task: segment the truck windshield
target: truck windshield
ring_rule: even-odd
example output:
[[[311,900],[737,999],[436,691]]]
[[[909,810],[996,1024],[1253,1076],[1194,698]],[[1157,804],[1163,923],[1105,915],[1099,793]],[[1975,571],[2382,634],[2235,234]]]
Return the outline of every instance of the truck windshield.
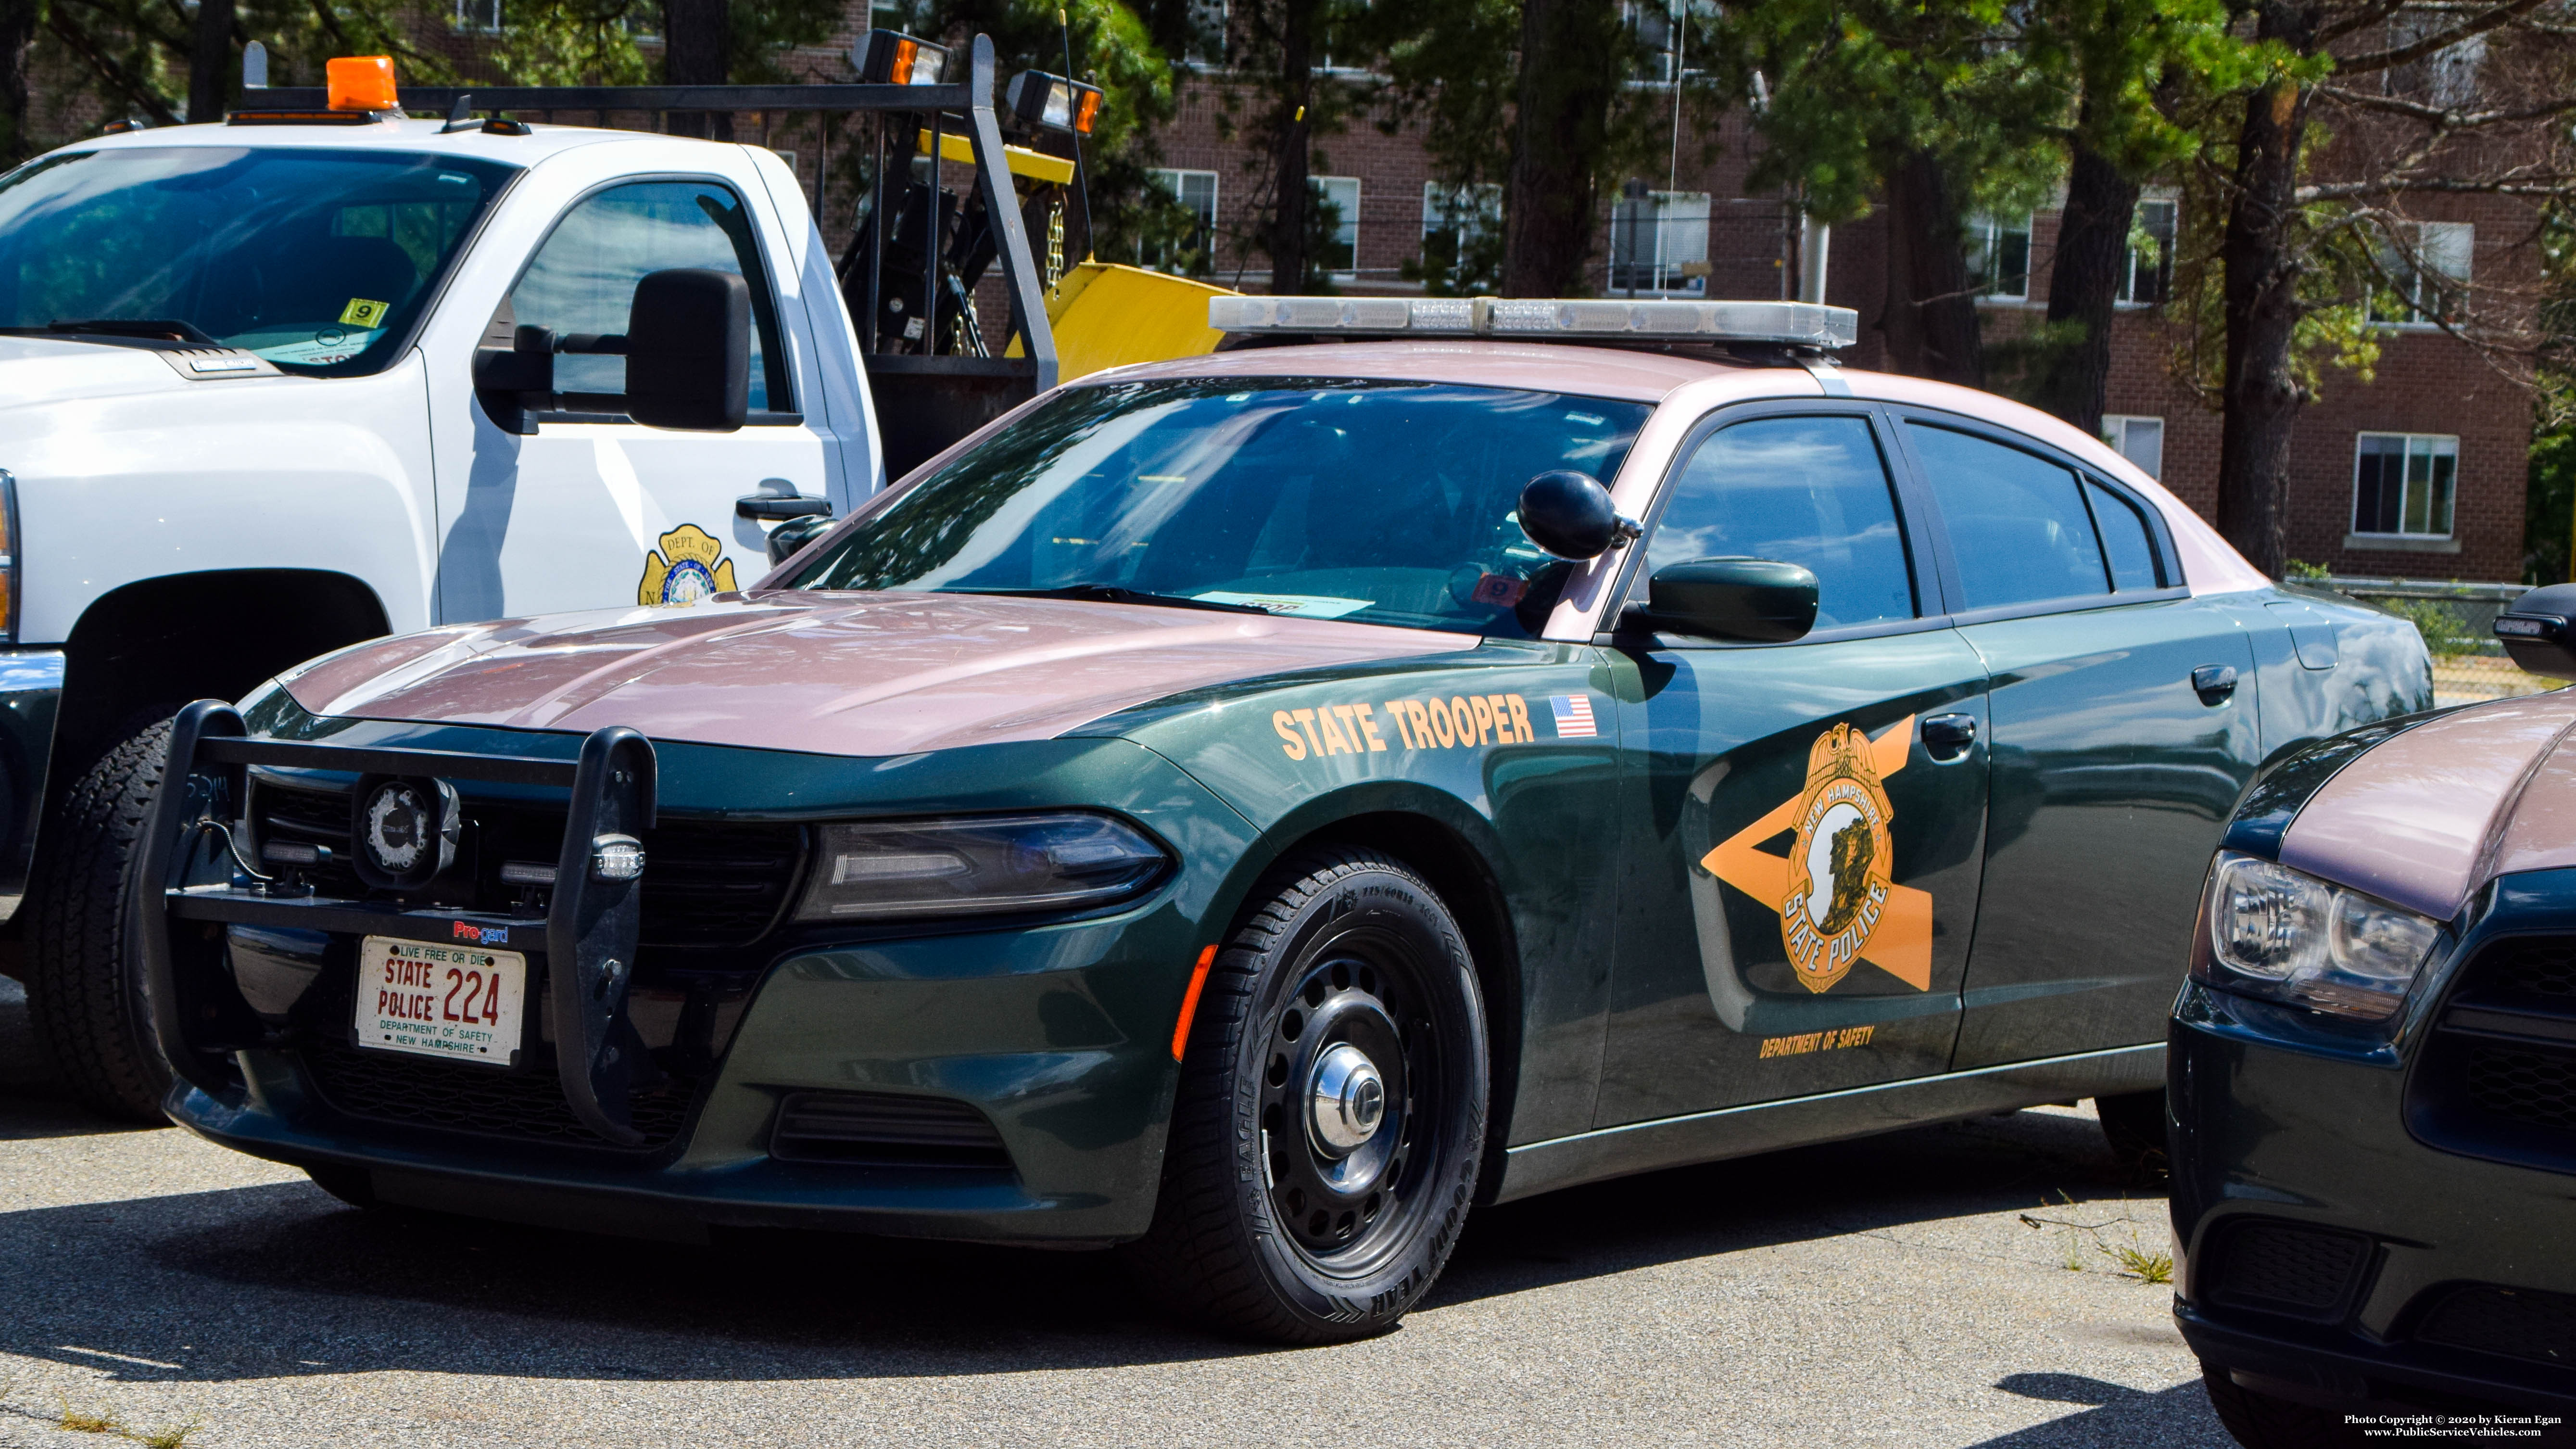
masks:
[[[1280,614],[1521,637],[1531,634],[1567,571],[1525,538],[1514,515],[1520,489],[1540,471],[1574,468],[1606,481],[1614,475],[1650,409],[1634,402],[1455,385],[1281,378],[1144,382],[1071,388],[878,505],[797,577],[799,588],[1024,593],[1245,608]]]
[[[349,150],[194,146],[107,149],[50,156],[0,179],[0,330],[162,336],[245,348],[286,369],[329,376],[373,371],[389,363],[468,234],[517,167],[463,158]]]

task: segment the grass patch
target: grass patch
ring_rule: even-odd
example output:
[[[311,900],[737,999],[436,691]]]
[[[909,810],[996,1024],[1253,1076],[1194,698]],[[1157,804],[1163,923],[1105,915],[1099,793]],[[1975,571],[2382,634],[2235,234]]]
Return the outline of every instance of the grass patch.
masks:
[[[189,1438],[202,1426],[198,1420],[190,1420],[178,1425],[165,1427],[145,1433],[127,1431],[127,1437],[151,1449],[182,1449]]]
[[[2096,1255],[2114,1264],[2119,1275],[2150,1285],[2171,1283],[2174,1265],[2171,1252],[2147,1247],[2141,1237],[2138,1220],[2124,1211],[2120,1216],[2093,1223],[2079,1222],[2064,1218],[2019,1214],[2019,1220],[2034,1230],[2058,1229],[2066,1250],[2060,1266],[2071,1272],[2083,1272]],[[2043,1207],[2076,1207],[2071,1196],[2060,1189],[2056,1205],[2043,1203]],[[2122,1230],[2126,1241],[2113,1241],[2105,1235]]]
[[[57,1426],[65,1431],[124,1435],[127,1430],[109,1413],[95,1413],[85,1409],[76,1409],[70,1404],[67,1395],[58,1395],[59,1407]]]

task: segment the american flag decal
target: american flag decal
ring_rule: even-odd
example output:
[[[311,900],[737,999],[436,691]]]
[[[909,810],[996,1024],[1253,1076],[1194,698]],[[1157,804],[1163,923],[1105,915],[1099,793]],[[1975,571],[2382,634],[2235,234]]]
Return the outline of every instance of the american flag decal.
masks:
[[[1590,738],[1598,735],[1588,695],[1551,696],[1549,702],[1554,717],[1556,737],[1561,738]]]

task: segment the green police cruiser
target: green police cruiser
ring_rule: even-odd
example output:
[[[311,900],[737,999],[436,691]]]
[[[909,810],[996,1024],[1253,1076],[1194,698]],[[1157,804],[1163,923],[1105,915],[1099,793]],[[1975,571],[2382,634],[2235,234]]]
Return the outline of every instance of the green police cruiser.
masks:
[[[169,873],[133,900],[177,1120],[218,1143],[299,1166],[345,1199],[663,1237],[772,1225],[1119,1249],[1176,1305],[1237,1333],[1315,1343],[1384,1331],[1434,1282],[1473,1205],[1625,1173],[2091,1095],[2115,1124],[2158,1119],[2165,1014],[2183,974],[2202,869],[2263,762],[2328,733],[2430,704],[2428,659],[2412,627],[2342,600],[2271,585],[2173,497],[2092,438],[1994,396],[1834,366],[1853,314],[1808,304],[1239,297],[1211,302],[1227,350],[1091,376],[1024,405],[866,503],[749,590],[692,609],[632,608],[437,629],[347,649],[179,719],[144,841]]]

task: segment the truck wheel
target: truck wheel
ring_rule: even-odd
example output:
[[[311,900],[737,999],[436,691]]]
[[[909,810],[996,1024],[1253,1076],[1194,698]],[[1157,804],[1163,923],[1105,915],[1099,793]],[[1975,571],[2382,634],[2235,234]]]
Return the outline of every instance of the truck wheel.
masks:
[[[30,1014],[75,1098],[96,1112],[116,1119],[161,1124],[167,1120],[160,1107],[173,1076],[154,1033],[138,954],[127,940],[123,911],[133,848],[163,770],[171,721],[163,716],[130,728],[66,793],[61,808],[46,825],[31,895],[26,981]]]
[[[2138,1176],[2159,1177],[2167,1171],[2169,1153],[2166,1120],[2166,1092],[2162,1088],[2095,1098],[2095,1104],[2104,1137],[2125,1171]]]
[[[2250,1389],[2235,1383],[2224,1368],[2204,1361],[2202,1365],[2205,1389],[2220,1422],[2244,1449],[2334,1449],[2363,1442],[2355,1429],[2344,1423],[2344,1415]]]
[[[1454,918],[1433,890],[1407,866],[1370,850],[1343,848],[1303,855],[1276,872],[1209,972],[1186,1047],[1154,1220],[1146,1237],[1128,1250],[1148,1288],[1174,1308],[1222,1330],[1284,1343],[1313,1344],[1359,1339],[1389,1330],[1431,1285],[1454,1247],[1467,1214],[1482,1155],[1488,1092],[1485,1021],[1471,958]]]

